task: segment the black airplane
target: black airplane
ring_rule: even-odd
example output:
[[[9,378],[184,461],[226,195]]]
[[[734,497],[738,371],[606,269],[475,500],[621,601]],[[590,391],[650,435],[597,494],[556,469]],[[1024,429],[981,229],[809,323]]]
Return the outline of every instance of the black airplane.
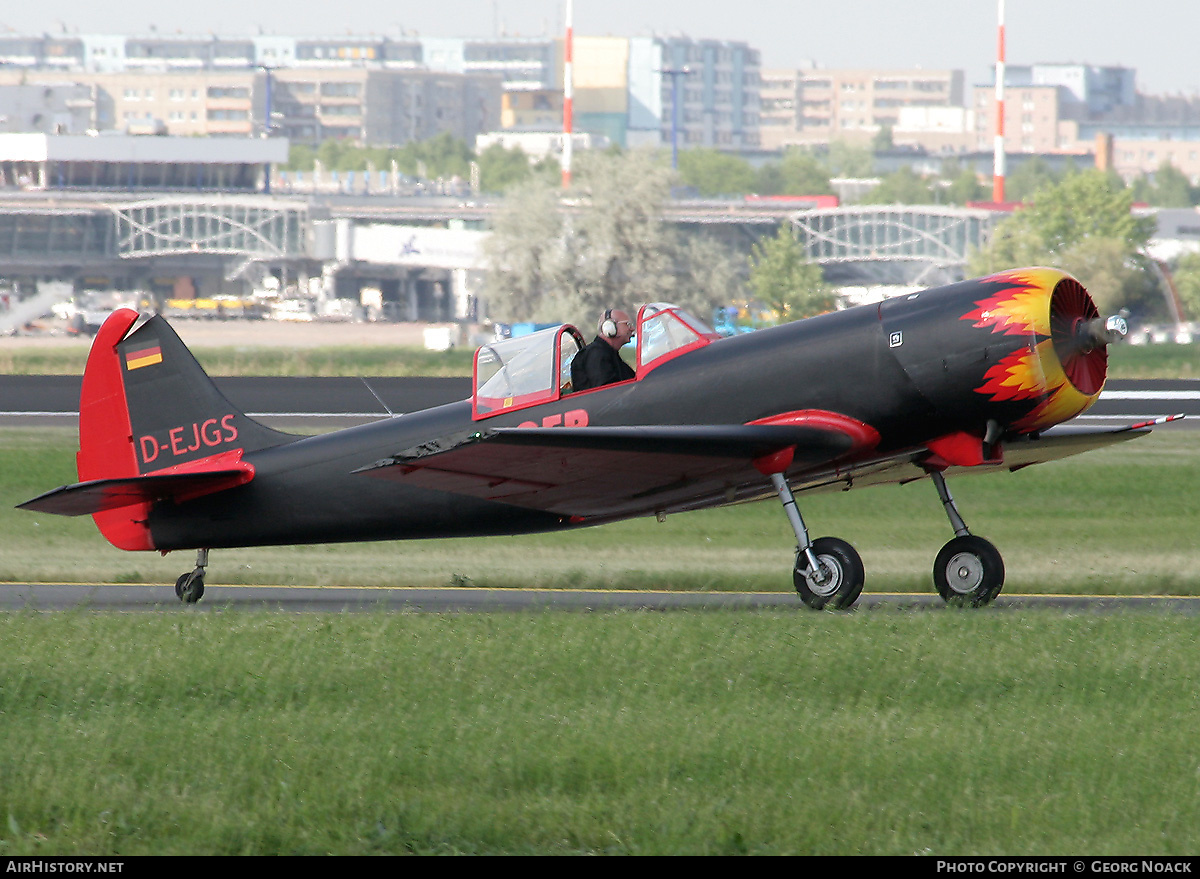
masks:
[[[813,608],[849,608],[864,587],[863,562],[849,543],[831,536],[812,540],[794,498],[799,492],[931,479],[956,535],[936,555],[935,588],[946,601],[978,606],[992,602],[1004,584],[1004,564],[993,544],[969,532],[946,485],[947,472],[1013,470],[1146,434],[1160,420],[1114,429],[1064,424],[1096,402],[1107,375],[1107,345],[1127,332],[1123,317],[1103,318],[1080,282],[1055,269],[1026,267],[728,338],[719,337],[693,316],[668,303],[645,304],[636,319],[636,379],[572,393],[569,365],[585,339],[569,324],[482,346],[476,353],[472,398],[313,437],[273,431],[248,417],[222,395],[164,319],[116,311],[97,333],[82,380],[78,479],[19,506],[62,515],[91,514],[110,543],[125,550],[198,550],[196,567],[178,578],[176,592],[185,603],[200,600],[210,548],[529,533],[569,529],[639,516],[655,516],[778,496],[797,538],[793,580],[802,602]]]

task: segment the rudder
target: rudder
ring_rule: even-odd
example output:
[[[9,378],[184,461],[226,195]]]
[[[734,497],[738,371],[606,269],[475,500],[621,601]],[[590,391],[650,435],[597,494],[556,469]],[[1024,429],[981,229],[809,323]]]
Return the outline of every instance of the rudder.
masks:
[[[178,469],[205,470],[205,459],[213,459],[214,469],[246,453],[296,440],[294,435],[272,430],[243,414],[220,391],[166,321],[153,315],[134,329],[140,315],[131,309],[118,309],[105,321],[92,344],[82,382],[77,467],[81,482],[134,477]],[[93,514],[97,526],[110,542],[122,549],[153,549],[147,523],[151,502],[142,502]]]

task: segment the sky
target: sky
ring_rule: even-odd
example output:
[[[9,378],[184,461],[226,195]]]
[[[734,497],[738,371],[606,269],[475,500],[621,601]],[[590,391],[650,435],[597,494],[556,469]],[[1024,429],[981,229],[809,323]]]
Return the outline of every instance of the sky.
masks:
[[[867,67],[963,69],[968,86],[987,82],[997,57],[998,0],[627,0],[574,0],[574,30],[577,35],[645,36],[654,34],[743,41],[760,50],[762,67]],[[190,4],[171,0],[122,0],[112,4],[91,0],[48,0],[31,4],[7,3],[0,11],[0,28],[21,33],[185,33],[314,35],[336,33],[446,37],[537,36],[562,33],[567,0],[341,0],[319,3],[308,0],[206,0]],[[1135,68],[1140,92],[1200,96],[1200,2],[1196,0],[1139,0],[1123,3],[1088,0],[1005,0],[1006,62],[1010,65],[1063,62]]]

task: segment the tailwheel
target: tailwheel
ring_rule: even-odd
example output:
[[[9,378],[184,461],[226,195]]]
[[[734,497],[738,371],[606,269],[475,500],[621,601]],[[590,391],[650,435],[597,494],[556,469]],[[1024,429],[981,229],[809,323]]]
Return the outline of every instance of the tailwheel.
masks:
[[[197,603],[203,595],[204,589],[204,578],[202,569],[197,569],[193,571],[185,573],[178,578],[175,585],[176,596],[186,603]]]
[[[192,571],[182,574],[177,580],[175,586],[176,595],[182,601],[189,604],[198,602],[204,594],[204,576],[208,561],[208,550],[203,548],[197,551],[196,567]]]
[[[811,556],[818,562],[815,570],[808,560],[808,554],[798,551],[793,577],[796,590],[805,604],[812,609],[845,609],[853,605],[862,591],[865,579],[863,563],[857,551],[847,542],[837,538],[824,537],[811,542]]]
[[[1001,592],[1005,573],[1002,557],[994,545],[982,538],[969,534],[955,537],[944,546],[936,557],[933,574],[937,591],[947,603],[976,607],[988,604]]]

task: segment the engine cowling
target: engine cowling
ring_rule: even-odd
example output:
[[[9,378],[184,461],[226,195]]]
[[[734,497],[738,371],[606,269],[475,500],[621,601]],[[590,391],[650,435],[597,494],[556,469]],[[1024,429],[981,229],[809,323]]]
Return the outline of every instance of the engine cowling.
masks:
[[[940,419],[953,428],[983,435],[994,424],[1007,433],[1031,433],[1080,415],[1098,399],[1107,375],[1107,344],[1119,331],[1107,325],[1083,285],[1061,270],[1037,267],[1011,270],[886,301],[880,307],[880,318],[890,351]]]
[[[975,304],[976,308],[962,316],[976,328],[1015,335],[1024,342],[984,373],[984,381],[975,391],[995,401],[1028,400],[1032,405],[1027,413],[1006,425],[1016,432],[1031,432],[1057,424],[1083,413],[1098,399],[1107,376],[1107,342],[1111,340],[1093,300],[1081,283],[1058,269],[1032,268],[999,273],[983,280],[1000,288]]]

